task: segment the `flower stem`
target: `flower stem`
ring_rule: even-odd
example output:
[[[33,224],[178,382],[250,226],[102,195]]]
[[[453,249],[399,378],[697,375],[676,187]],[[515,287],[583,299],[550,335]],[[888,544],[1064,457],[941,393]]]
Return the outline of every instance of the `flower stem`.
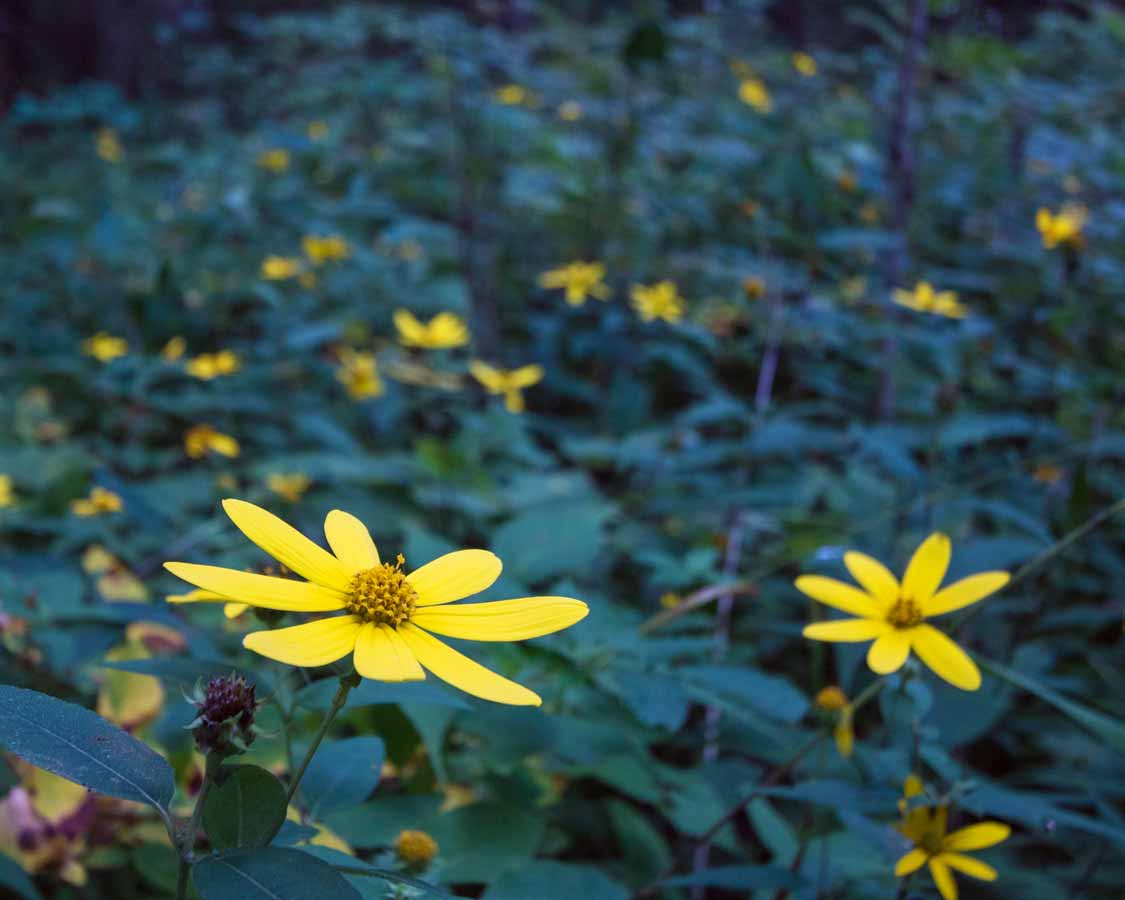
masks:
[[[340,683],[329,709],[325,716],[288,788],[286,799],[287,805],[291,802],[312,759],[336,716],[345,705],[348,695],[352,688],[358,685],[360,677],[353,672],[340,678]]]
[[[176,896],[177,900],[186,899],[188,882],[198,831],[201,821],[205,802],[214,780],[214,773],[221,761],[217,756],[209,755],[206,759],[203,778],[193,811],[179,845],[179,853],[180,857],[178,871]]]

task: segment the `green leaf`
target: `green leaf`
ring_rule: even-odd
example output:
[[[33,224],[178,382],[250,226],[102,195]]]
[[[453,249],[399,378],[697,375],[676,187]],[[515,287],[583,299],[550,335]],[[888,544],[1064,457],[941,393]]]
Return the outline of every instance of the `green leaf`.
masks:
[[[483,900],[572,900],[579,898],[603,900],[627,900],[629,893],[625,887],[614,881],[596,868],[550,861],[540,861],[531,863],[518,871],[506,874],[492,884],[483,896]]]
[[[319,820],[324,813],[361,804],[365,801],[378,784],[384,759],[384,744],[380,738],[367,736],[348,738],[321,745],[301,782],[300,794],[307,804],[307,810],[312,820]]]
[[[222,770],[222,780],[209,793],[203,811],[203,823],[205,831],[213,846],[219,850],[266,846],[278,832],[286,818],[286,791],[280,781],[269,771],[254,765],[241,765]]]
[[[779,866],[761,865],[731,865],[706,869],[687,875],[674,877],[661,883],[667,886],[674,887],[702,886],[736,890],[741,889],[766,889],[781,888],[794,889],[799,888],[802,882],[799,876],[790,870]]]
[[[799,851],[800,842],[793,828],[787,820],[777,812],[769,801],[763,797],[758,797],[750,803],[747,811],[759,840],[773,853],[773,861],[785,866],[790,866],[796,858]]]
[[[537,584],[549,579],[584,571],[592,565],[601,545],[601,527],[611,512],[603,502],[582,500],[541,505],[524,511],[507,522],[496,531],[492,548],[503,561],[507,572],[526,584]]]
[[[32,690],[0,685],[0,741],[12,752],[33,764],[100,793],[148,804],[165,811],[174,793],[173,773],[167,762],[148,746],[87,709]]]
[[[42,900],[41,895],[29,877],[19,864],[4,854],[0,854],[0,888],[5,889],[27,900]]]
[[[747,708],[780,721],[792,723],[800,721],[808,710],[808,700],[802,692],[786,679],[743,666],[687,666],[676,670],[683,678],[686,689],[699,701],[719,705],[736,715]]]
[[[404,885],[421,892],[425,895],[442,898],[449,898],[449,894],[440,888],[414,877],[398,872],[373,866],[360,859],[330,848],[318,846],[309,846],[303,850],[325,861],[342,873],[376,879]]]
[[[358,891],[330,865],[313,855],[291,848],[267,847],[204,859],[194,867],[192,876],[195,887],[205,900],[342,900],[361,900]]]

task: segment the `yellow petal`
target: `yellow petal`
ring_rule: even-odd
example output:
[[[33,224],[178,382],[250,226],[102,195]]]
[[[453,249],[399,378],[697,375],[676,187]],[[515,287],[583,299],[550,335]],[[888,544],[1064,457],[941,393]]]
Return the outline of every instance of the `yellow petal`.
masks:
[[[805,575],[797,578],[795,582],[797,589],[821,603],[855,615],[870,618],[882,618],[883,611],[873,598],[859,589],[840,581],[823,576]]]
[[[1001,589],[1009,582],[1010,576],[1007,572],[995,571],[977,574],[960,580],[939,591],[928,601],[924,604],[924,612],[926,616],[936,616],[968,606]]]
[[[472,695],[498,703],[537,706],[541,705],[541,698],[532,691],[493,672],[470,659],[414,625],[407,623],[398,630],[418,661],[428,670],[439,678]]]
[[[915,848],[899,859],[895,867],[894,874],[898,877],[902,877],[910,874],[923,866],[928,858],[926,852],[919,848]]]
[[[342,510],[334,509],[327,514],[324,525],[325,536],[336,557],[353,573],[380,566],[380,559],[376,547],[367,528],[358,518]]]
[[[50,822],[54,823],[71,816],[84,804],[89,794],[88,790],[84,787],[38,767],[31,767],[23,781],[32,793],[31,804],[38,813]]]
[[[386,625],[379,625],[369,622],[362,625],[355,643],[354,663],[357,672],[365,678],[381,681],[398,682],[425,679],[425,674],[412,653],[410,648],[396,630]]]
[[[315,666],[326,665],[342,658],[355,648],[361,624],[355,616],[345,615],[280,629],[258,631],[246,635],[243,640],[244,647],[269,658],[291,665],[300,666]]]
[[[942,632],[932,626],[924,623],[911,630],[910,635],[914,651],[925,664],[940,677],[962,690],[973,691],[979,689],[981,682],[981,675],[976,665],[960,646]]]
[[[1011,832],[1010,826],[1002,823],[987,821],[962,828],[947,835],[943,843],[943,850],[960,851],[975,850],[990,847],[1007,839]]]
[[[537,364],[532,364],[513,370],[510,374],[510,386],[519,389],[529,387],[537,383],[543,378],[544,370],[542,366]]]
[[[489,551],[470,549],[445,554],[407,575],[406,579],[419,595],[416,605],[427,606],[452,602],[485,590],[493,584],[502,572],[501,560]]]
[[[936,532],[926,539],[917,549],[909,562],[902,581],[902,594],[922,606],[933,596],[945,575],[951,555],[951,541],[944,533]]]
[[[250,608],[248,604],[229,602],[224,605],[223,613],[226,619],[234,619],[240,616]]]
[[[478,382],[488,390],[496,393],[502,389],[502,377],[500,372],[493,367],[479,360],[471,360],[468,365],[469,371]]]
[[[888,628],[871,646],[868,651],[867,660],[869,666],[875,673],[883,675],[893,673],[902,667],[909,654],[911,643],[908,631],[892,628]]]
[[[850,551],[844,554],[844,563],[850,573],[863,588],[869,594],[885,607],[890,607],[897,600],[899,593],[899,583],[893,574],[879,561],[859,552]]]
[[[859,642],[876,639],[891,629],[890,625],[879,620],[862,618],[814,623],[806,626],[802,633],[804,637],[816,640],[835,642]]]
[[[589,611],[585,602],[565,597],[532,597],[463,605],[445,605],[417,610],[411,620],[418,626],[432,632],[450,637],[482,641],[518,641],[545,635],[564,629],[586,617]]]
[[[335,557],[279,518],[259,507],[241,500],[229,499],[223,501],[223,508],[234,523],[248,538],[267,553],[296,573],[318,584],[340,591],[346,591],[353,573]]]
[[[938,890],[944,900],[957,900],[958,890],[950,869],[936,857],[929,860],[929,869]]]
[[[949,867],[971,877],[987,881],[993,881],[997,879],[998,873],[993,867],[972,857],[958,853],[942,852],[937,859]]]
[[[345,597],[340,593],[313,583],[254,574],[213,566],[169,561],[163,565],[172,574],[200,588],[220,594],[225,598],[252,606],[285,611],[314,612],[331,611],[345,608]]]

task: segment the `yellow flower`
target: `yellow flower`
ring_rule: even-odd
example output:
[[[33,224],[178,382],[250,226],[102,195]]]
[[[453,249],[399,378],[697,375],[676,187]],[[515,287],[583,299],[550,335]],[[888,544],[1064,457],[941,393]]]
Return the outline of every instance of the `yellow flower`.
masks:
[[[950,318],[964,318],[968,313],[968,309],[958,301],[958,293],[951,291],[936,291],[928,281],[919,281],[912,290],[897,288],[892,293],[895,304],[918,311],[925,312]]]
[[[307,235],[302,240],[302,247],[305,254],[313,264],[319,266],[328,261],[335,261],[348,258],[350,251],[348,243],[342,236],[335,234],[325,236]]]
[[[422,323],[408,310],[399,308],[394,312],[393,317],[399,340],[404,346],[431,349],[442,349],[463,346],[469,342],[469,331],[464,321],[458,316],[450,312],[441,312],[426,323]]]
[[[823,688],[819,691],[815,699],[815,703],[820,709],[831,712],[837,712],[845,708],[848,704],[848,698],[842,689],[835,685],[831,685]]]
[[[116,337],[102,331],[89,338],[83,342],[83,350],[86,355],[94,357],[100,362],[105,363],[127,354],[128,350],[128,343],[124,338]]]
[[[648,323],[658,318],[670,323],[676,323],[682,319],[684,312],[684,300],[679,294],[676,286],[671,280],[663,280],[651,285],[633,284],[631,291],[632,304],[642,320]]]
[[[519,105],[525,102],[529,97],[529,93],[524,87],[513,83],[497,88],[493,93],[493,99],[498,103],[504,105]]]
[[[1053,249],[1061,245],[1077,248],[1083,244],[1083,230],[1088,217],[1086,208],[1077,204],[1064,204],[1056,214],[1045,208],[1039,208],[1036,215],[1036,227],[1040,234],[1043,247],[1047,249]]]
[[[13,486],[13,482],[10,476],[6,474],[0,474],[0,508],[11,507],[15,502]]]
[[[186,454],[193,459],[203,458],[210,451],[230,458],[237,457],[240,452],[240,446],[237,440],[231,436],[217,431],[207,424],[202,424],[193,427],[186,432],[183,439]]]
[[[834,738],[838,751],[843,758],[849,758],[854,747],[853,711],[846,695],[839,687],[832,685],[824,688],[819,691],[815,699],[816,706],[827,713],[833,714],[835,718]]]
[[[394,849],[397,856],[404,862],[411,866],[423,866],[439,854],[439,845],[429,834],[421,830],[406,829],[400,832],[394,842]]]
[[[384,390],[383,382],[379,375],[376,358],[373,354],[355,351],[349,348],[343,348],[339,355],[340,364],[336,372],[336,379],[345,386],[350,397],[355,400],[360,400],[380,396]]]
[[[738,94],[740,100],[762,114],[768,114],[772,109],[772,98],[764,82],[759,78],[752,76],[741,79]]]
[[[982,678],[973,660],[949,637],[923,620],[971,605],[1003,588],[1011,578],[1007,572],[991,571],[970,576],[938,590],[948,568],[952,545],[947,535],[935,531],[919,546],[908,564],[901,585],[887,568],[869,556],[852,551],[844,553],[844,563],[863,590],[834,579],[815,575],[799,576],[794,584],[802,592],[816,601],[859,617],[807,625],[802,634],[809,639],[837,642],[872,642],[867,657],[869,667],[880,676],[894,672],[904,664],[911,650],[940,677],[962,690],[978,690]]]
[[[121,497],[115,493],[98,486],[93,486],[87,498],[74,499],[71,503],[71,510],[74,515],[82,517],[96,516],[105,513],[121,511],[123,504]]]
[[[558,107],[557,112],[558,117],[564,121],[571,122],[576,121],[582,118],[584,114],[584,110],[582,106],[578,101],[570,100],[564,102]]]
[[[291,162],[289,150],[276,148],[263,151],[257,155],[256,162],[259,167],[276,174],[281,173],[287,170]]]
[[[100,576],[96,583],[99,594],[106,600],[112,602],[147,602],[149,593],[143,582],[130,571],[127,566],[99,544],[93,544],[86,549],[81,558],[81,566],[86,573]]]
[[[309,123],[306,130],[306,134],[310,140],[315,142],[324,139],[329,134],[329,126],[324,120],[314,120]]]
[[[665,609],[672,609],[678,607],[682,602],[683,598],[677,592],[666,592],[660,596],[659,601],[661,607]]]
[[[279,473],[270,473],[266,479],[268,488],[290,502],[298,502],[311,485],[311,479],[307,475],[300,473],[283,474]]]
[[[817,64],[814,58],[806,52],[798,51],[793,53],[791,59],[794,69],[800,74],[805,77],[812,77],[817,74],[818,68]]]
[[[179,360],[183,355],[186,349],[186,340],[181,336],[173,336],[165,345],[161,352],[161,358],[167,362],[173,362]]]
[[[765,279],[756,275],[745,278],[742,283],[742,287],[744,292],[749,299],[759,299],[765,295],[767,286]]]
[[[839,188],[847,193],[851,193],[855,191],[858,185],[856,174],[853,169],[847,168],[839,173],[836,179],[836,183]]]
[[[341,615],[281,629],[254,632],[244,637],[244,647],[269,658],[295,666],[325,666],[352,653],[355,667],[361,677],[383,681],[424,680],[425,670],[476,697],[512,705],[540,705],[537,694],[483,667],[432,635],[487,641],[523,640],[559,631],[587,616],[586,603],[566,597],[534,597],[454,606],[454,602],[488,589],[501,573],[501,560],[485,550],[461,550],[445,555],[407,574],[401,553],[395,564],[383,563],[367,528],[356,517],[337,509],[328,513],[323,526],[331,554],[266,510],[240,500],[228,499],[222,504],[230,519],[249,539],[306,581],[253,574],[212,566],[168,561],[166,570],[198,587],[255,607],[306,613],[344,611]]]
[[[478,360],[474,360],[469,363],[469,371],[489,394],[504,395],[506,409],[513,413],[524,412],[525,406],[522,390],[535,384],[542,380],[544,373],[543,367],[537,364],[528,365],[512,370],[496,368]]]
[[[270,255],[261,263],[261,277],[267,280],[284,280],[296,277],[303,272],[302,261],[296,258]]]
[[[201,354],[189,360],[185,366],[185,371],[194,377],[204,380],[211,380],[218,377],[235,373],[240,369],[240,360],[237,354],[229,350],[224,350],[211,354]]]
[[[0,852],[14,860],[29,874],[51,871],[62,881],[80,887],[86,883],[88,873],[78,858],[87,850],[86,833],[89,829],[88,821],[95,801],[92,795],[83,787],[44,770],[16,760],[14,767],[20,776],[20,781],[0,803]]]
[[[1036,467],[1033,474],[1034,480],[1042,484],[1050,485],[1054,485],[1060,482],[1065,476],[1065,471],[1059,466],[1049,463],[1042,463]]]
[[[120,163],[124,152],[119,136],[115,129],[104,127],[97,131],[95,139],[96,150],[99,157],[103,160],[112,164]]]
[[[995,869],[964,852],[993,846],[1007,839],[1011,830],[1008,825],[993,821],[980,822],[947,834],[948,807],[913,806],[904,810],[904,821],[897,829],[914,844],[914,848],[899,859],[894,869],[896,877],[906,877],[927,864],[931,875],[939,892],[944,900],[957,900],[958,892],[951,869],[985,881],[994,881],[999,876]],[[917,776],[911,776],[906,781],[905,794],[908,799],[924,792]]]
[[[588,297],[592,296],[600,300],[607,300],[610,295],[609,287],[604,283],[605,269],[603,263],[576,261],[561,267],[544,272],[538,277],[538,284],[545,289],[565,289],[565,301],[575,307],[583,305]]]

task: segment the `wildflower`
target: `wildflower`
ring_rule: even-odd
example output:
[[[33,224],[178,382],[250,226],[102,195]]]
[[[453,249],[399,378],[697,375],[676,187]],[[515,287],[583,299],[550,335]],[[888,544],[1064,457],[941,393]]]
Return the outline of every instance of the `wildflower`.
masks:
[[[1059,466],[1049,463],[1041,463],[1035,469],[1033,475],[1034,480],[1042,484],[1049,485],[1054,485],[1059,483],[1065,476],[1065,471]]]
[[[762,114],[768,114],[772,109],[772,98],[765,84],[760,78],[753,76],[742,78],[739,86],[738,95],[740,100]]]
[[[578,101],[568,100],[559,105],[557,112],[558,117],[562,120],[568,122],[573,122],[582,118],[584,114],[584,110],[582,106]]]
[[[991,847],[1007,839],[1011,830],[1008,825],[993,821],[980,822],[947,834],[948,806],[940,805],[935,807],[919,806],[908,807],[903,802],[904,820],[897,829],[916,846],[899,859],[894,870],[897,877],[910,875],[926,864],[938,890],[944,900],[957,900],[958,893],[951,869],[985,881],[994,881],[999,876],[995,869],[963,852]],[[925,790],[917,776],[910,776],[906,781],[904,792],[907,800],[922,794]]]
[[[665,609],[673,609],[679,606],[683,601],[681,595],[675,592],[666,592],[659,597],[660,606]]]
[[[583,305],[588,297],[592,296],[600,300],[607,300],[610,295],[609,287],[604,283],[605,267],[602,263],[577,261],[561,267],[544,272],[538,277],[538,284],[545,289],[565,289],[565,302],[574,307]]]
[[[103,160],[112,164],[116,164],[122,160],[124,152],[118,133],[115,129],[104,127],[98,130],[95,137],[95,145],[98,156]]]
[[[254,719],[257,708],[256,687],[240,675],[213,677],[204,686],[197,683],[192,700],[198,711],[190,726],[197,748],[205,755],[212,753],[225,757],[246,751],[257,735]]]
[[[825,712],[833,715],[835,719],[833,735],[840,756],[846,759],[852,754],[854,746],[853,711],[846,694],[837,686],[831,685],[820,690],[815,699],[816,706]]]
[[[355,351],[349,348],[345,348],[340,351],[339,358],[340,364],[336,372],[336,379],[345,386],[350,397],[355,400],[360,400],[380,396],[384,390],[383,383],[379,375],[376,358],[373,354]]]
[[[747,277],[743,280],[742,285],[743,291],[749,299],[759,299],[765,295],[766,291],[766,282],[764,278],[760,276],[755,275]]]
[[[1002,589],[1010,579],[1008,572],[992,571],[970,576],[938,590],[947,570],[951,554],[950,538],[937,531],[921,544],[909,562],[901,583],[881,563],[866,555],[851,551],[844,554],[844,563],[863,590],[824,576],[803,575],[794,582],[799,590],[815,600],[859,617],[807,625],[802,633],[809,639],[838,642],[860,642],[873,640],[867,656],[868,666],[878,674],[889,674],[901,668],[912,649],[924,663],[940,677],[962,690],[977,690],[982,678],[971,658],[949,637],[923,620],[966,607]]]
[[[120,511],[124,505],[121,498],[118,494],[95,485],[90,491],[88,497],[76,499],[71,502],[71,510],[74,515],[81,517],[90,517],[102,514]]]
[[[347,240],[338,234],[324,236],[308,235],[302,239],[302,247],[306,256],[314,265],[318,266],[330,261],[336,261],[345,259],[350,255],[350,250]]]
[[[439,854],[439,845],[427,832],[420,830],[407,829],[400,832],[396,838],[393,845],[396,855],[406,864],[413,867],[423,867]]]
[[[478,382],[491,394],[504,395],[506,409],[513,413],[524,412],[525,406],[522,390],[535,384],[542,380],[544,373],[543,367],[537,364],[528,365],[512,370],[507,370],[493,367],[479,360],[474,360],[469,363],[469,371]]]
[[[1047,249],[1053,249],[1060,246],[1079,247],[1083,244],[1083,230],[1088,217],[1086,208],[1077,204],[1064,204],[1056,214],[1045,208],[1039,208],[1036,215],[1036,227],[1040,234],[1043,247]]]
[[[161,358],[166,362],[173,362],[179,360],[183,355],[186,349],[186,340],[181,336],[174,336],[166,343],[161,352]]]
[[[9,475],[0,473],[0,508],[11,507],[15,502],[13,486],[13,481]]]
[[[651,285],[633,284],[631,291],[632,304],[642,320],[648,323],[658,318],[670,323],[676,323],[682,319],[684,312],[684,300],[679,294],[676,286],[671,280],[664,280]]]
[[[102,330],[83,342],[83,350],[86,355],[96,358],[99,362],[106,363],[127,354],[128,350],[128,342],[123,338],[115,337]]]
[[[307,475],[300,473],[283,474],[279,473],[270,473],[266,479],[268,488],[272,491],[290,502],[298,502],[311,485],[311,479]]]
[[[523,87],[517,84],[508,84],[496,89],[493,93],[493,97],[494,101],[502,105],[518,105],[522,104],[529,99],[529,92]]]
[[[99,576],[96,583],[99,594],[106,600],[112,602],[145,602],[148,598],[148,592],[143,582],[138,578],[119,560],[98,543],[87,548],[81,559],[82,568],[86,573]]]
[[[291,159],[289,151],[285,149],[277,148],[263,151],[257,155],[256,162],[259,167],[276,174],[280,174],[288,169]]]
[[[928,281],[919,281],[912,290],[897,288],[892,293],[895,304],[921,312],[927,312],[949,318],[964,318],[968,313],[968,309],[958,301],[958,293],[951,291],[936,291]]]
[[[469,331],[464,321],[458,316],[450,312],[441,312],[426,323],[422,323],[408,310],[399,308],[394,312],[393,319],[400,341],[404,346],[431,349],[453,348],[465,345],[469,342]]]
[[[837,175],[836,182],[837,186],[846,193],[851,193],[855,191],[858,185],[858,179],[853,169],[846,168]]]
[[[313,120],[307,125],[306,133],[309,140],[316,142],[324,139],[329,134],[329,126],[324,120]]]
[[[267,280],[287,280],[298,276],[304,271],[301,261],[295,258],[270,255],[261,263],[261,277]]]
[[[185,452],[190,458],[197,459],[204,457],[209,451],[232,459],[240,454],[240,445],[234,437],[217,431],[207,424],[202,424],[190,428],[184,435],[183,439]]]
[[[813,77],[817,74],[818,68],[816,61],[812,56],[805,52],[798,51],[793,53],[791,59],[793,67],[798,73],[805,77]]]
[[[218,377],[235,373],[239,370],[241,363],[237,354],[229,350],[223,350],[212,354],[208,353],[195,356],[186,363],[185,370],[189,375],[204,380],[211,380]]]
[[[587,616],[587,604],[566,597],[536,597],[460,605],[454,602],[489,588],[500,574],[501,560],[485,550],[462,550],[445,555],[407,574],[401,553],[394,564],[382,562],[368,530],[356,517],[337,509],[329,512],[323,525],[331,554],[266,510],[240,500],[228,499],[222,505],[236,526],[257,545],[306,581],[270,577],[211,566],[168,561],[164,568],[193,585],[255,607],[307,613],[341,611],[345,614],[285,628],[255,632],[244,637],[244,647],[274,660],[297,666],[324,666],[352,653],[356,671],[364,678],[386,681],[424,680],[423,665],[430,673],[477,697],[514,705],[540,705],[537,694],[483,667],[434,637],[433,633],[455,638],[489,641],[522,640],[560,631]]]

